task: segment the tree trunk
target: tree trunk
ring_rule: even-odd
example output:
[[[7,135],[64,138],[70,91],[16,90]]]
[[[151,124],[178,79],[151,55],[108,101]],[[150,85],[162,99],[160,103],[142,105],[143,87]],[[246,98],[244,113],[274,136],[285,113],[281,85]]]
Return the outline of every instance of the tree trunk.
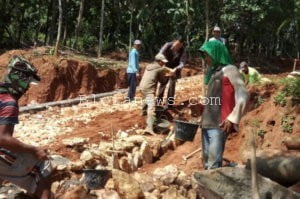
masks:
[[[49,35],[47,43],[47,45],[51,45],[52,46],[54,42],[54,32],[56,24],[57,12],[56,4],[55,2],[57,1],[52,1],[51,18],[51,22],[48,33]]]
[[[190,4],[189,0],[185,0],[186,6],[186,14],[187,18],[186,33],[186,38],[188,53],[188,60],[189,60],[191,56],[190,55],[190,41],[189,37],[190,31],[191,19],[189,13],[189,8]]]
[[[77,48],[78,36],[80,30],[82,19],[84,8],[84,0],[81,0],[79,12],[77,20],[77,23],[75,31],[75,40],[73,46],[73,48]]]
[[[45,34],[44,45],[47,45],[49,34],[49,27],[50,19],[52,11],[53,0],[50,0],[48,7],[47,15],[46,26],[46,30]]]
[[[132,44],[132,24],[133,16],[133,12],[130,8],[131,12],[130,10],[130,20],[129,35],[129,51],[130,51]]]
[[[209,34],[209,7],[208,0],[205,0],[205,17],[206,31],[205,42],[209,41],[208,40]],[[205,80],[206,68],[207,70],[205,63],[203,59],[202,60],[203,76],[203,81],[202,90],[203,96],[206,96],[206,88],[207,90],[204,80]]]
[[[58,0],[59,6],[59,16],[58,29],[56,43],[54,51],[54,56],[57,56],[58,54],[60,39],[61,34],[61,30],[63,18],[63,13],[61,0]]]
[[[102,0],[101,11],[100,25],[99,38],[98,54],[98,57],[101,57],[102,55],[102,50],[103,32],[104,16],[104,12],[105,0]]]
[[[23,31],[23,25],[25,12],[24,11],[20,11],[24,14],[22,14],[20,20],[18,21],[20,21],[19,25],[19,29],[17,39],[17,45],[20,46],[21,44],[22,35]]]
[[[64,24],[63,22],[64,26],[63,37],[62,41],[62,45],[65,46],[66,46],[67,42],[68,28],[69,17],[68,12],[65,8],[64,13]],[[67,9],[69,6],[69,0],[65,0],[64,3],[64,5]]]

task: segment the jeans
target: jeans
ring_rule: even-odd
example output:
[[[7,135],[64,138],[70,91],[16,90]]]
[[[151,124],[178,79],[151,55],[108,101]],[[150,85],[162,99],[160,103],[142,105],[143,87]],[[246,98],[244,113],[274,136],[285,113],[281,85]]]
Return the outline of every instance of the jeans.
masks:
[[[129,101],[134,100],[135,95],[136,91],[136,81],[137,83],[136,73],[127,73],[128,84],[129,84],[128,96],[127,96]]]
[[[204,167],[206,169],[213,169],[217,168],[222,167],[223,154],[225,146],[226,139],[227,137],[225,133],[220,130],[222,129],[216,128],[203,128],[202,131],[202,155]]]

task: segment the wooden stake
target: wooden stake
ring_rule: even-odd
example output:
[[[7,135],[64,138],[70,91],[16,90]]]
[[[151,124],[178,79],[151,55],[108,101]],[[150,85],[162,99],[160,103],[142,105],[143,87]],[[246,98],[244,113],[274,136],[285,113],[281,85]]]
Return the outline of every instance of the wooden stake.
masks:
[[[251,170],[252,188],[252,197],[253,199],[257,199],[261,198],[259,196],[258,184],[257,177],[256,158],[256,151],[255,136],[255,132],[252,128],[251,133],[251,143],[252,147],[251,160]]]

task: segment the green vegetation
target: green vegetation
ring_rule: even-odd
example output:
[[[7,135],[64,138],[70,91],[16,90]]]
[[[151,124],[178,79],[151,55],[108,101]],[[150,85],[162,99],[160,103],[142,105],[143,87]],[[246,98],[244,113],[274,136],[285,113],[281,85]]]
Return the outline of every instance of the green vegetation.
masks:
[[[267,132],[267,131],[260,129],[259,131],[258,129],[256,133],[259,137],[264,138],[264,136]]]
[[[205,12],[208,11],[208,31],[210,35],[213,26],[217,25],[221,27],[223,37],[225,37],[232,53],[270,56],[279,55],[295,56],[299,50],[300,10],[300,0],[243,0],[205,0],[201,1],[197,0],[106,0],[99,1],[85,0],[59,0],[62,4],[61,38],[60,45],[65,47],[87,52],[95,55],[98,48],[100,31],[101,3],[104,2],[104,7],[103,17],[104,21],[102,42],[101,43],[103,51],[107,52],[122,49],[126,51],[134,39],[138,38],[143,41],[142,57],[152,57],[165,41],[170,41],[178,35],[184,35],[188,52],[195,52],[205,40],[206,34],[206,27]],[[54,46],[57,37],[59,20],[58,0],[6,0],[0,2],[0,45],[3,50],[14,48],[30,47],[35,44]],[[208,2],[208,9],[204,8],[206,1]],[[237,52],[232,48],[236,46]]]
[[[287,98],[286,93],[282,92],[280,92],[274,97],[274,101],[275,105],[279,105],[283,107],[286,105],[286,96]]]
[[[255,108],[259,107],[259,106],[265,102],[265,99],[260,96],[256,96],[255,99],[256,97],[256,101]]]
[[[283,132],[290,133],[294,132],[293,131],[293,126],[295,118],[294,116],[284,115],[286,116],[282,117],[281,121],[281,125]]]
[[[260,128],[260,126],[262,121],[260,121],[260,120],[256,118],[256,119],[253,120],[251,126],[255,128]]]
[[[300,78],[290,79],[292,78],[285,78],[281,80],[280,83],[284,85],[284,87],[274,98],[274,103],[275,105],[279,105],[283,107],[286,105],[286,97],[293,97],[291,98],[299,101],[300,99]]]

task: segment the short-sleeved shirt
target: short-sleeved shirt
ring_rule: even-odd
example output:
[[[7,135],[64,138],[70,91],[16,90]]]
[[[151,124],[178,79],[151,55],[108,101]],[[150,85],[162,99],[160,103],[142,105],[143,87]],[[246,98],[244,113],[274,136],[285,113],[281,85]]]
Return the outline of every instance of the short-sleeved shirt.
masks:
[[[0,125],[5,125],[10,124],[14,125],[18,123],[19,122],[18,118],[19,112],[18,102],[9,94],[5,93],[1,93],[0,96]]]
[[[135,73],[139,72],[139,54],[137,49],[133,48],[130,52],[128,62],[127,73]]]

